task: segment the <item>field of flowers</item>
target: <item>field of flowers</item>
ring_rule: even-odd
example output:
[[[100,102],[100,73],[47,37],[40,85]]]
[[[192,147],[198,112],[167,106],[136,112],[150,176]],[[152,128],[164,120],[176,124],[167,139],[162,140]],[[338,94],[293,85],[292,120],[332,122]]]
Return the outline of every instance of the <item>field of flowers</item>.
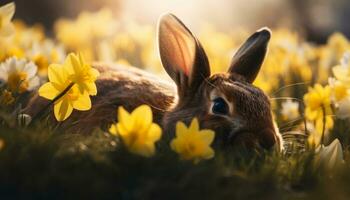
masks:
[[[114,19],[108,8],[94,13],[83,12],[75,19],[61,19],[56,22],[54,30],[50,35],[41,25],[29,26],[19,20],[12,20],[16,6],[12,3],[0,7],[0,198],[43,198],[60,199],[64,198],[135,199],[186,199],[200,197],[204,199],[331,199],[346,199],[350,194],[350,123],[350,42],[342,33],[335,32],[328,39],[327,44],[317,45],[306,41],[298,33],[285,29],[274,29],[266,59],[254,84],[262,89],[270,96],[274,117],[285,141],[285,152],[250,152],[245,149],[228,151],[215,150],[210,146],[216,133],[211,130],[201,130],[195,117],[189,127],[178,121],[176,136],[169,145],[161,142],[162,128],[152,121],[152,110],[143,104],[130,113],[121,107],[116,111],[119,121],[111,126],[108,133],[98,129],[92,135],[68,134],[58,125],[51,124],[46,119],[48,108],[52,107],[57,121],[64,121],[74,112],[84,112],[92,108],[90,97],[98,94],[95,83],[99,73],[91,65],[94,61],[136,66],[158,75],[162,78],[167,78],[159,59],[155,39],[155,27],[130,21]],[[213,73],[225,71],[233,54],[250,33],[246,30],[234,30],[224,33],[217,31],[214,26],[206,25],[196,34],[207,52]],[[36,117],[23,114],[23,109],[35,93],[51,101]],[[189,149],[191,145],[198,148]]]

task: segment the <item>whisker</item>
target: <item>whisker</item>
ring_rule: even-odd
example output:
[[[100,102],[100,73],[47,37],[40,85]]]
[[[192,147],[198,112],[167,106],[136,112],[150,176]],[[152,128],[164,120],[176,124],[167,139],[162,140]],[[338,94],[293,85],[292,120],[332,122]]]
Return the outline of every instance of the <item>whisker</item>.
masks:
[[[149,105],[151,107],[155,109],[163,112],[167,112],[168,110],[163,109],[156,106],[150,105],[152,104],[146,104]],[[146,103],[145,101],[144,103]]]
[[[299,102],[303,105],[303,100],[298,98],[290,97],[273,97],[269,99],[272,100],[295,100]]]
[[[281,132],[288,129],[300,126],[300,123],[299,125],[291,126],[284,127],[282,125],[280,129]],[[335,115],[325,115],[326,117],[329,116],[333,118],[337,116]],[[303,117],[298,118],[301,119],[303,119]],[[295,121],[297,120],[292,120]],[[287,122],[290,123],[292,122]]]
[[[287,125],[295,122],[300,120],[304,118],[303,116],[296,118],[285,123],[280,125],[280,127],[283,127]]]
[[[292,128],[300,127],[300,124],[297,125],[289,126],[288,127],[280,128],[279,131],[283,133],[282,134],[284,133],[282,132]]]
[[[300,82],[287,85],[284,86],[278,89],[273,93],[272,92],[272,96],[276,95],[276,94],[285,89],[291,87],[301,85],[305,85],[311,83],[309,81],[307,82]]]
[[[209,79],[210,78],[205,78],[204,81],[216,89],[217,89],[217,86],[210,82]]]

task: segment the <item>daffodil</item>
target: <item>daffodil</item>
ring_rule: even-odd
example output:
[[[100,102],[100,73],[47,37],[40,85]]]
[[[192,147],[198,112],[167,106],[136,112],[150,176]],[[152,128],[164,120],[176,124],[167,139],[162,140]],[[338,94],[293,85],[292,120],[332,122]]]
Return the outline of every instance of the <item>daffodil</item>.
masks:
[[[122,106],[118,108],[118,124],[113,124],[109,130],[113,135],[119,135],[124,144],[130,152],[141,155],[147,157],[152,156],[155,152],[155,143],[160,139],[162,132],[161,128],[155,123],[153,123],[152,114],[151,108],[147,105],[141,105],[135,109],[132,113],[128,113]]]
[[[305,115],[306,119],[311,121],[315,121],[316,125],[316,129],[320,134],[325,132],[325,129],[329,129],[333,127],[333,121],[332,114],[333,114],[331,106],[331,91],[329,86],[322,87],[320,84],[316,84],[313,88],[309,88],[309,92],[308,93],[304,95],[304,100],[306,108],[305,109]]]
[[[54,115],[58,121],[62,121],[68,118],[71,114],[74,109],[85,111],[91,109],[91,101],[89,95],[87,91],[83,91],[83,94],[79,90],[78,85],[74,84],[69,78],[70,77],[67,70],[65,66],[53,64],[49,66],[48,73],[49,82],[46,83],[39,88],[39,95],[47,99],[54,101]]]
[[[39,95],[50,100],[54,103],[54,112],[55,116],[58,121],[62,121],[68,118],[71,114],[74,109],[82,111],[90,110],[91,104],[90,95],[96,95],[97,91],[95,81],[98,75],[99,74],[97,70],[93,69],[90,65],[86,64],[81,54],[78,56],[72,53],[67,56],[67,57],[63,65],[55,64],[50,64],[48,74],[49,82],[40,87],[39,91]]]
[[[334,78],[329,78],[328,81],[329,85],[331,90],[332,100],[336,102],[340,101],[344,99],[348,96],[348,86],[346,85],[342,82]]]
[[[0,80],[1,80],[7,84],[8,89],[12,92],[22,93],[26,91],[32,90],[38,86],[39,84],[39,79],[36,74],[37,70],[37,66],[32,62],[27,62],[26,60],[22,59],[18,59],[14,57],[11,57],[4,62],[0,64]]]
[[[336,60],[340,59],[343,56],[344,52],[349,50],[350,48],[350,44],[346,36],[341,33],[337,32],[336,32],[329,36],[327,43],[327,49],[333,53],[331,54],[334,54]]]
[[[11,20],[15,12],[15,3],[11,2],[13,3],[9,3],[1,7],[0,8],[0,36],[6,37],[12,35],[14,32],[14,28],[12,22],[11,24]]]
[[[100,11],[92,13],[90,12],[84,12],[80,13],[76,20],[72,20],[62,19],[58,20],[55,25],[56,35],[57,39],[64,44],[67,48],[71,50],[83,52],[86,57],[88,61],[97,60],[98,47],[100,42],[104,39],[108,38],[112,36],[116,33],[117,23],[114,19],[112,13],[109,9],[101,9]]]
[[[282,108],[281,113],[284,120],[292,119],[296,119],[299,115],[299,106],[298,102],[293,101],[289,99],[283,102],[282,103]]]
[[[306,125],[308,136],[307,141],[310,147],[317,147],[321,144],[322,134],[316,130],[316,128],[313,122],[308,121],[307,120]],[[329,130],[326,130],[326,134],[327,132]]]
[[[172,150],[179,154],[180,158],[186,160],[192,160],[196,163],[203,159],[211,159],[214,155],[214,150],[210,146],[214,139],[215,134],[214,131],[208,129],[200,130],[199,125],[197,118],[194,118],[188,128],[183,122],[177,122],[176,127],[176,137],[172,140],[170,145]]]
[[[98,76],[99,76],[99,72],[88,64],[86,62],[80,52],[78,55],[76,55],[72,53],[67,56],[67,58],[65,61],[64,66],[67,70],[69,74],[69,79],[77,85],[81,93],[85,91],[90,95],[95,95],[97,94],[97,90],[95,82]]]

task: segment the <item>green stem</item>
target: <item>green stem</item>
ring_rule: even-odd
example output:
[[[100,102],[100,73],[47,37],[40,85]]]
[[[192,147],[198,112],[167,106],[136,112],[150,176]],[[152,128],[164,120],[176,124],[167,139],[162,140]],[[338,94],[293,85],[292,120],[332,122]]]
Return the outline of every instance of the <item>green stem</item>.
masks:
[[[41,118],[50,107],[53,104],[62,97],[73,87],[74,83],[70,83],[64,90],[51,101],[42,109],[35,115],[34,115],[30,124],[33,124],[36,120]]]
[[[322,106],[323,121],[322,133],[321,138],[321,144],[324,144],[324,137],[326,126],[326,114],[324,106]]]

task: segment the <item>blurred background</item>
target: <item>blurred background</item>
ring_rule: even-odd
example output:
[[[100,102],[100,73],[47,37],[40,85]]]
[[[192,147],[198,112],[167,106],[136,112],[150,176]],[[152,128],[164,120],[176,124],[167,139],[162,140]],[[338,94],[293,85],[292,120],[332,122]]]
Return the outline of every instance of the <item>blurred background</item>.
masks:
[[[350,16],[350,0],[258,0],[190,0],[83,0],[15,0],[17,8],[15,17],[24,20],[27,24],[42,23],[48,32],[51,32],[55,21],[60,17],[75,18],[82,11],[89,11],[93,12],[103,8],[107,8],[111,10],[115,18],[129,18],[141,23],[156,24],[158,16],[165,12],[173,12],[186,22],[191,28],[195,30],[204,23],[215,24],[216,28],[224,31],[242,27],[251,30],[266,26],[273,28],[278,27],[285,27],[294,30],[304,35],[307,40],[319,43],[324,43],[329,35],[336,30],[350,37],[350,25],[347,20]],[[1,5],[11,0],[1,0]]]
[[[271,98],[272,109],[281,131],[306,130],[306,123],[311,136],[310,141],[320,141],[324,132],[329,133],[334,123],[340,123],[343,118],[350,117],[350,96],[349,77],[344,77],[346,84],[341,82],[342,76],[350,76],[350,25],[348,21],[350,14],[350,0],[342,0],[211,0],[14,0],[16,5],[13,23],[15,31],[10,37],[0,38],[0,63],[12,57],[24,58],[34,62],[43,81],[47,80],[47,70],[51,63],[63,63],[69,52],[80,52],[89,63],[99,62],[139,67],[166,79],[170,79],[161,65],[156,40],[156,26],[159,16],[167,12],[171,12],[178,16],[200,40],[209,59],[212,74],[226,72],[233,55],[244,41],[257,29],[266,26],[272,29],[272,35],[269,45],[269,50],[259,73],[253,84],[265,91]],[[334,113],[328,113],[324,129],[312,116],[304,124],[304,95],[311,91],[309,87],[316,84],[324,85],[335,106]],[[350,128],[345,128],[339,131],[334,130],[335,134],[344,133],[337,138],[346,137],[343,141],[350,143],[350,133],[344,132]],[[346,73],[338,73],[339,77],[333,72],[338,69],[349,69]],[[1,6],[12,0],[1,0]],[[333,123],[332,118],[336,116],[341,119]]]

